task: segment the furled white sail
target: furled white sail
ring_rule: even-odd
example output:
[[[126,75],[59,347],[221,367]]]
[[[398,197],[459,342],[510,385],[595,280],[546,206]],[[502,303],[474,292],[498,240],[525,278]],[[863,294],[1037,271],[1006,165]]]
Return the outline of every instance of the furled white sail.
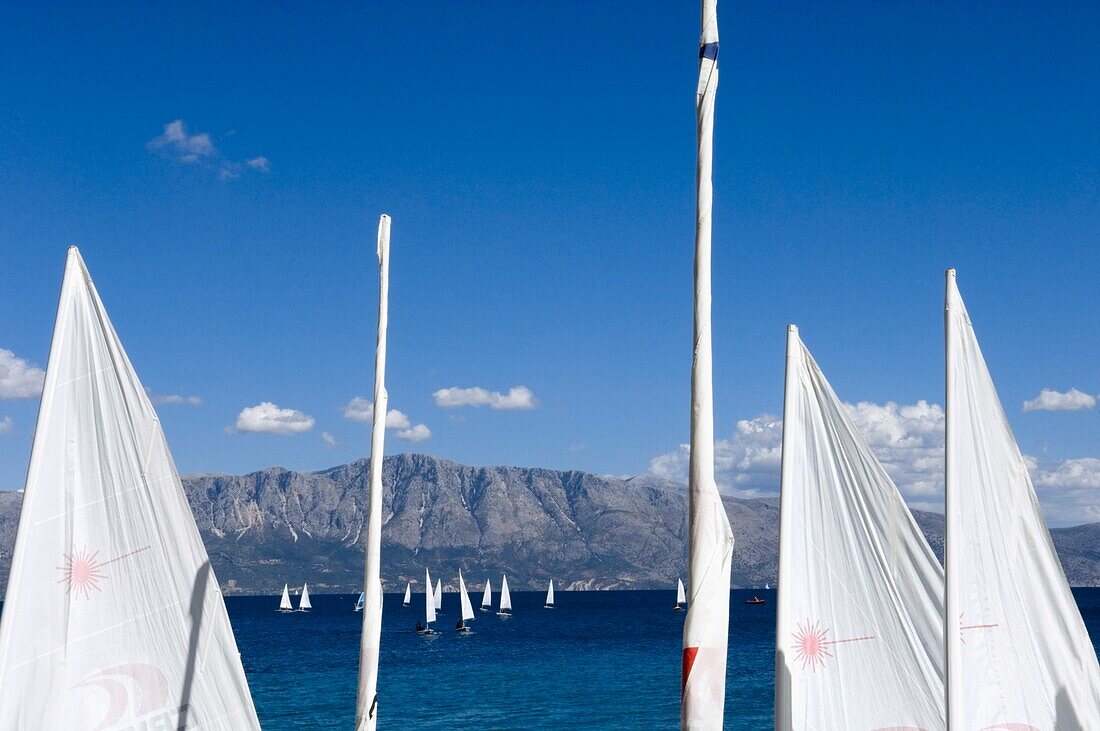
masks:
[[[487,578],[485,587],[483,593],[481,603],[481,608],[487,608],[491,607],[491,583]]]
[[[290,597],[288,584],[284,584],[284,588],[281,596],[279,609],[283,611],[293,611],[293,606]]]
[[[1031,479],[997,395],[951,269],[946,276],[947,408],[946,495],[946,638],[948,674],[947,708],[950,729],[1010,729],[1024,731],[1100,729],[1100,670],[1094,650],[1054,550]]]
[[[385,425],[388,406],[388,394],[385,387],[386,343],[388,320],[388,285],[390,234],[391,221],[388,215],[382,214],[379,220],[376,251],[379,265],[379,302],[376,341],[375,374],[369,481],[367,528],[365,542],[364,594],[365,600],[362,623],[356,718],[356,731],[374,731],[377,721],[377,688],[383,597],[380,573],[383,487],[382,483]]]
[[[554,597],[554,588],[553,581],[551,578],[549,584],[544,606],[549,607],[553,607],[555,602]]]
[[[124,351],[77,249],[69,249],[0,628],[0,728],[16,731],[152,728],[230,730],[259,728],[224,603],[153,406]]]
[[[780,555],[776,649],[776,731],[811,729],[917,729],[941,731],[945,728],[943,701],[943,571],[896,488],[862,436],[792,325],[788,328],[781,484]]]
[[[466,621],[474,619],[474,613],[471,601],[468,594],[461,571],[460,569],[459,574],[460,604],[461,602],[461,620]]]
[[[310,600],[308,589],[308,585],[304,584],[300,598],[298,610],[301,611],[306,611],[311,609],[312,607]]]
[[[511,603],[510,596],[506,575],[502,575],[502,586],[500,596],[499,612],[503,613],[510,612],[512,607]]]
[[[406,590],[403,601],[403,606],[408,606],[411,602],[411,583],[407,583]]]
[[[686,599],[685,588],[682,580],[678,578],[677,583],[677,593],[676,604],[678,605],[686,603]]]
[[[434,595],[435,607],[437,611],[441,610],[443,592],[442,590],[441,579],[438,579],[437,582]]]
[[[427,569],[425,569],[425,596],[426,618],[426,625],[429,625],[436,620],[436,607],[435,596],[432,590],[432,586],[430,580],[430,575]]]
[[[715,97],[718,81],[718,33],[716,0],[703,0],[697,95],[697,204],[696,208],[694,326],[691,402],[691,430],[689,468],[689,573],[690,601],[683,632],[681,728],[687,729],[715,729],[723,726],[733,534],[714,480],[711,318],[712,145]]]

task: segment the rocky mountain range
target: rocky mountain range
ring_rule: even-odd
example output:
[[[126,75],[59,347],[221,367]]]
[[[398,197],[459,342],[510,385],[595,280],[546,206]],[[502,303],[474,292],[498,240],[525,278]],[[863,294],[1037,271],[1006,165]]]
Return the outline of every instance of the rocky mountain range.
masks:
[[[686,573],[686,494],[683,486],[645,475],[625,480],[574,471],[502,467],[472,467],[425,455],[405,454],[384,459],[383,578],[388,590],[400,590],[406,581],[417,582],[426,567],[450,581],[459,567],[478,585],[484,576],[506,572],[514,588],[542,588],[550,577],[565,589],[667,588]],[[354,592],[361,586],[368,469],[368,459],[316,472],[297,472],[275,467],[241,476],[205,474],[185,476],[185,490],[223,590],[229,594],[273,594],[287,581],[293,585],[307,580],[316,592]],[[733,577],[734,586],[759,586],[776,580],[778,552],[778,499],[723,499],[736,536]],[[1072,585],[1100,586],[1100,523],[1051,531]],[[0,492],[0,575],[6,583],[22,494]],[[917,512],[916,517],[938,555],[942,555],[944,516]]]

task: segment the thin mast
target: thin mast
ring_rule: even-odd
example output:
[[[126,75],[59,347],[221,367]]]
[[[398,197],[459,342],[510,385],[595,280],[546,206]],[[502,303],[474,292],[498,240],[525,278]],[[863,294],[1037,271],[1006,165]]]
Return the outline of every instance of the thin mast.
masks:
[[[380,575],[382,476],[385,424],[388,405],[388,395],[385,388],[386,338],[388,319],[388,272],[389,266],[390,216],[382,214],[379,221],[377,245],[380,279],[371,452],[369,469],[370,477],[364,582],[365,599],[363,612],[356,731],[375,731],[377,720],[377,684],[383,596]]]

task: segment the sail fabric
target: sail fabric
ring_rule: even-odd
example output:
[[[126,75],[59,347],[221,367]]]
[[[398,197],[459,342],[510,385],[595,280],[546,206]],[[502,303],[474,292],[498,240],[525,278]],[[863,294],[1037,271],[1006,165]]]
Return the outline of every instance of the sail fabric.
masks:
[[[432,585],[430,579],[430,575],[427,569],[425,569],[425,594],[426,616],[426,624],[436,621],[436,607],[435,596],[432,590]]]
[[[481,607],[491,607],[491,582],[487,579],[481,602]]]
[[[549,583],[548,590],[546,597],[545,604],[548,606],[552,606],[554,603],[554,591],[553,580],[551,579]]]
[[[403,604],[408,605],[411,601],[411,583],[407,583],[406,590],[404,595]]]
[[[0,628],[0,728],[17,731],[155,728],[221,730],[260,729],[224,604],[156,413],[123,348],[78,250],[69,249]]]
[[[380,575],[383,488],[382,473],[386,416],[388,407],[388,395],[385,386],[386,346],[387,341],[389,261],[391,219],[383,213],[379,220],[376,251],[379,267],[379,299],[376,344],[375,374],[369,481],[367,528],[365,542],[364,590],[365,598],[362,621],[356,716],[356,731],[374,731],[377,721],[377,685],[383,603],[383,593]]]
[[[438,579],[435,589],[434,597],[435,607],[437,611],[441,609],[443,592],[442,589],[441,579]]]
[[[939,731],[945,729],[944,709],[943,612],[943,571],[898,491],[793,327],[788,329],[782,455],[779,580],[776,649],[776,731],[811,729],[917,729]]]
[[[299,610],[307,610],[312,608],[309,596],[308,585],[304,584],[300,598],[299,605]]]
[[[685,588],[681,579],[678,578],[677,583],[677,595],[676,604],[682,604],[686,603],[686,599]]]
[[[999,400],[958,288],[954,271],[947,272],[945,317],[947,348],[946,570],[947,592],[948,719],[952,729],[1010,728],[1025,731],[1100,729],[1100,668],[1086,629],[1056,555],[1027,468]]]
[[[461,619],[465,621],[474,619],[474,613],[471,601],[468,594],[462,574],[460,569],[459,574],[459,580],[461,611]]]
[[[280,610],[292,610],[293,608],[289,593],[289,588],[288,584],[284,584],[284,588],[280,600]]]
[[[715,729],[723,726],[731,574],[734,539],[714,478],[714,443],[712,377],[711,309],[712,146],[715,96],[718,82],[718,33],[716,0],[703,0],[697,96],[697,194],[695,247],[694,346],[691,392],[691,445],[689,463],[689,577],[690,601],[683,632],[681,725],[682,729]]]
[[[507,610],[511,610],[512,607],[510,599],[510,595],[506,575],[502,575],[502,586],[500,596],[500,605],[499,609],[502,611]]]

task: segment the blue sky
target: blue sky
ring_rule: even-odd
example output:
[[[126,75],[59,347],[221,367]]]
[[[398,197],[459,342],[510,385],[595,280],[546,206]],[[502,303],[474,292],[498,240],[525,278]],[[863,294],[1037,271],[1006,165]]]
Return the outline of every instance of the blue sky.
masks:
[[[79,245],[139,374],[154,395],[198,396],[202,405],[163,404],[161,414],[180,470],[240,472],[273,465],[312,470],[365,455],[370,427],[343,417],[350,399],[371,394],[377,285],[373,242],[379,212],[393,215],[389,388],[392,406],[432,433],[415,444],[391,434],[387,451],[423,451],[473,464],[510,464],[677,476],[688,416],[697,8],[662,2],[308,4],[3,4],[0,13],[0,337],[15,362],[44,367],[66,246]],[[747,495],[775,491],[775,415],[781,411],[784,325],[794,321],[841,397],[853,403],[913,505],[936,506],[936,414],[913,405],[943,403],[942,270],[953,265],[1021,448],[1036,459],[1036,482],[1054,524],[1100,518],[1100,424],[1087,399],[1100,392],[1096,275],[1100,264],[1100,6],[1085,4],[724,3],[719,6],[723,50],[716,130],[715,325],[716,427],[725,444],[724,487]],[[37,404],[34,397],[0,399],[0,486],[17,490],[23,482]],[[291,435],[234,431],[242,410],[266,402],[310,416],[311,428]],[[432,394],[456,386],[506,394],[517,385],[531,390],[535,408],[441,407]],[[1022,410],[1042,389],[1083,392],[1076,411]]]

